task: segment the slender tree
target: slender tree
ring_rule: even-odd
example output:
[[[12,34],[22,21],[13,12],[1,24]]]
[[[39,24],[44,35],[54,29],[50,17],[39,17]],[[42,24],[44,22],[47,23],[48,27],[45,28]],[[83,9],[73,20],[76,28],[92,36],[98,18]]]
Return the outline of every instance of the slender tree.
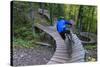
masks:
[[[49,8],[50,14],[50,24],[53,25],[53,4],[49,4]]]

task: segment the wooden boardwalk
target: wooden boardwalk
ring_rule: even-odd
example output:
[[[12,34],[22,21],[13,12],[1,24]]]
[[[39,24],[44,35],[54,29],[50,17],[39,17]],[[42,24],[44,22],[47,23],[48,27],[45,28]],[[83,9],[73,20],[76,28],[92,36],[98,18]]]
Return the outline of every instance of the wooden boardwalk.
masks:
[[[84,62],[84,60],[85,52],[81,42],[78,37],[74,34],[72,34],[72,38],[74,42],[74,44],[72,44],[72,56],[70,59],[68,56],[67,47],[68,41],[64,42],[64,41],[60,36],[56,30],[52,28],[47,26],[48,27],[39,24],[35,24],[35,28],[36,26],[39,30],[40,29],[48,34],[53,37],[56,42],[56,49],[54,54],[50,60],[47,64],[52,64],[65,63],[79,62]]]

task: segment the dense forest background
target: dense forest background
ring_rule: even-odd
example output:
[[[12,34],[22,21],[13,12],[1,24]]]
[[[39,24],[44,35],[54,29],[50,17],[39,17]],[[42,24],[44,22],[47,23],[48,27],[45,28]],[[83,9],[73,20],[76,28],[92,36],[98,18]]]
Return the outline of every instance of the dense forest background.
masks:
[[[39,35],[38,37],[37,32],[34,36],[34,23],[40,23],[50,25],[54,25],[55,18],[58,18],[60,16],[64,16],[66,20],[68,20],[73,19],[75,22],[75,27],[76,33],[83,32],[89,32],[93,33],[97,35],[97,8],[96,6],[80,5],[64,4],[48,3],[39,3],[35,2],[37,3],[27,2],[21,2],[15,1],[14,3],[13,1],[12,14],[13,14],[12,16],[13,24],[12,22],[13,28],[13,44],[19,46],[17,45],[21,45],[23,47],[28,47],[28,48],[32,47],[36,47],[36,45],[32,45],[35,41],[39,40]],[[48,14],[50,15],[50,19],[45,18],[41,18],[39,14],[38,16],[38,9],[40,8],[46,10],[48,10]],[[94,49],[95,48],[96,50],[96,45],[91,45],[93,46],[88,45],[86,48],[90,49]]]

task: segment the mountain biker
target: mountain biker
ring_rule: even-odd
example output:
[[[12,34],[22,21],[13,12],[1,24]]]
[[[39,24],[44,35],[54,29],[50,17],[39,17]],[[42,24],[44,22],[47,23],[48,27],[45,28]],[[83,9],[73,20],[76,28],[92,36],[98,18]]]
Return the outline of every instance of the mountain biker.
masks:
[[[60,16],[57,21],[57,27],[56,25],[57,29],[58,32],[62,38],[63,39],[65,40],[65,33],[70,34],[70,32],[68,26],[68,25],[72,26],[72,23],[69,21],[65,20],[63,16]]]

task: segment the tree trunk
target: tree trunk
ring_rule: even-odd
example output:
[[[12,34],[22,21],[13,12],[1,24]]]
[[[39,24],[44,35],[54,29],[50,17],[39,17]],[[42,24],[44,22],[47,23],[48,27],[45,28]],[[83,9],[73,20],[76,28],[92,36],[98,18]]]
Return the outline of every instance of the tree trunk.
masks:
[[[50,16],[50,25],[53,25],[53,4],[49,4]]]

